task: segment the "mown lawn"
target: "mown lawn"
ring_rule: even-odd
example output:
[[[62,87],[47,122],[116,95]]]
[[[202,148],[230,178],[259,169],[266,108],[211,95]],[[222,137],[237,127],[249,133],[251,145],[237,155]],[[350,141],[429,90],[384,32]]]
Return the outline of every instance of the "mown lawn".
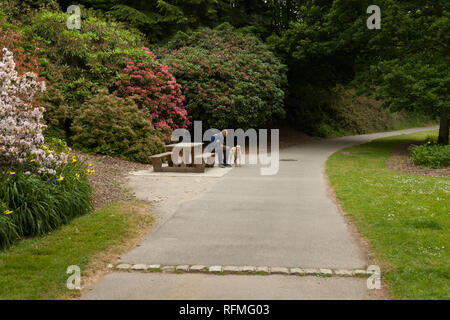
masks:
[[[382,139],[366,144],[343,150],[333,155],[327,162],[327,174],[345,212],[353,219],[360,231],[369,241],[371,247],[382,270],[384,280],[392,297],[398,299],[450,299],[450,232],[450,179],[442,177],[434,177],[416,176],[393,172],[386,167],[386,162],[392,151],[402,144],[414,141],[423,141],[429,135],[436,132],[425,132]]]
[[[87,280],[86,275],[95,275],[99,269],[105,269],[106,263],[125,250],[151,225],[153,219],[148,210],[148,205],[136,202],[125,202],[106,206],[90,214],[75,219],[70,223],[56,230],[44,237],[23,240],[11,249],[0,252],[0,300],[9,299],[54,299],[75,298],[80,296],[80,292],[76,290],[72,291],[66,288],[66,282],[69,275],[65,272],[70,265],[78,265],[81,269],[83,277],[82,285]]]

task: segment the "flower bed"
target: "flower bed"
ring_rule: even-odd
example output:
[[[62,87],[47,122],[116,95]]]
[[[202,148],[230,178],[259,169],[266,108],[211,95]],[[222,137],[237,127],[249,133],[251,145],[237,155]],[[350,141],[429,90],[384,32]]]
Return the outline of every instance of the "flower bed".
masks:
[[[3,47],[0,65],[0,248],[8,247],[20,238],[44,234],[78,215],[86,213],[90,210],[91,191],[86,176],[94,171],[74,157],[70,158],[70,151],[62,141],[57,141],[56,145],[46,145],[42,132],[45,127],[42,121],[44,109],[35,103],[35,95],[45,90],[45,84],[37,80],[37,75],[31,72],[27,72],[21,75],[17,72],[12,52]],[[54,152],[53,147],[58,150]]]

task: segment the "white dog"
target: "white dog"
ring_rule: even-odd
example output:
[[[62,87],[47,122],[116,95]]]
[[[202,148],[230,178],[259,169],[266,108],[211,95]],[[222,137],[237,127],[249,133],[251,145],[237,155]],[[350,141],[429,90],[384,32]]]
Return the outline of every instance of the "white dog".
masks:
[[[231,148],[229,158],[230,156],[229,162],[227,163],[233,164],[233,162],[236,167],[240,167],[242,164],[242,152],[241,147],[239,144],[238,146]]]

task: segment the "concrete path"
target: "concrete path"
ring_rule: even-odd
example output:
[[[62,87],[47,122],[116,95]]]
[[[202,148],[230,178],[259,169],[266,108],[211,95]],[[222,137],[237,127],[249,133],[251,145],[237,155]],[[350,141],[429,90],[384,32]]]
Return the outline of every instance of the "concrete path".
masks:
[[[152,273],[148,274],[130,273],[111,273],[104,277],[99,283],[95,290],[85,295],[84,299],[117,300],[243,300],[276,300],[339,299],[343,300],[366,299],[373,298],[366,289],[366,280],[359,278],[328,278],[273,275],[269,276],[252,276],[230,275],[221,276],[196,274],[158,274]]]
[[[198,187],[193,198],[171,207],[160,207],[161,223],[140,246],[120,258],[122,262],[134,264],[154,264],[173,265],[190,264],[214,265],[299,267],[306,268],[366,268],[367,258],[331,197],[324,171],[324,164],[329,156],[340,149],[384,137],[426,130],[436,129],[432,127],[333,139],[308,143],[285,149],[280,152],[280,170],[276,176],[260,176],[258,166],[247,166],[236,168],[222,178],[198,181]],[[309,298],[366,299],[372,296],[366,291],[365,279],[323,279],[304,277],[292,279],[292,276],[233,276],[150,274],[135,274],[113,273],[101,280],[93,290],[85,295],[86,299],[107,298],[168,298],[193,299],[197,298],[228,299],[240,298],[257,299],[305,299]],[[134,176],[130,181],[131,190],[140,198],[148,200],[148,196],[155,188],[154,182],[142,176]],[[172,184],[170,200],[181,199],[187,186],[180,182],[178,190]],[[213,288],[219,291],[215,294],[210,293]]]

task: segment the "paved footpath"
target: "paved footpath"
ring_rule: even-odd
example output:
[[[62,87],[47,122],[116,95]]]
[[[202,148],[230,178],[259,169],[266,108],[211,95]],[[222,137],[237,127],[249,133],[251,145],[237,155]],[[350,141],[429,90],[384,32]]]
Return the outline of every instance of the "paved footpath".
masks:
[[[280,151],[280,170],[276,176],[260,176],[258,165],[247,165],[233,170],[222,178],[211,179],[208,188],[199,183],[202,188],[194,198],[181,203],[162,219],[160,224],[138,247],[121,257],[121,262],[130,264],[161,265],[245,266],[294,267],[337,270],[342,269],[365,269],[368,263],[367,257],[339,211],[331,195],[325,175],[325,162],[330,155],[343,148],[384,137],[432,129],[431,127],[326,140],[302,144]],[[231,275],[112,272],[99,281],[91,291],[84,295],[83,299],[370,299],[378,296],[367,290],[365,277],[328,277],[281,275]],[[130,187],[138,197],[146,200],[154,185],[143,176],[131,180]],[[173,192],[183,193],[183,186]]]

